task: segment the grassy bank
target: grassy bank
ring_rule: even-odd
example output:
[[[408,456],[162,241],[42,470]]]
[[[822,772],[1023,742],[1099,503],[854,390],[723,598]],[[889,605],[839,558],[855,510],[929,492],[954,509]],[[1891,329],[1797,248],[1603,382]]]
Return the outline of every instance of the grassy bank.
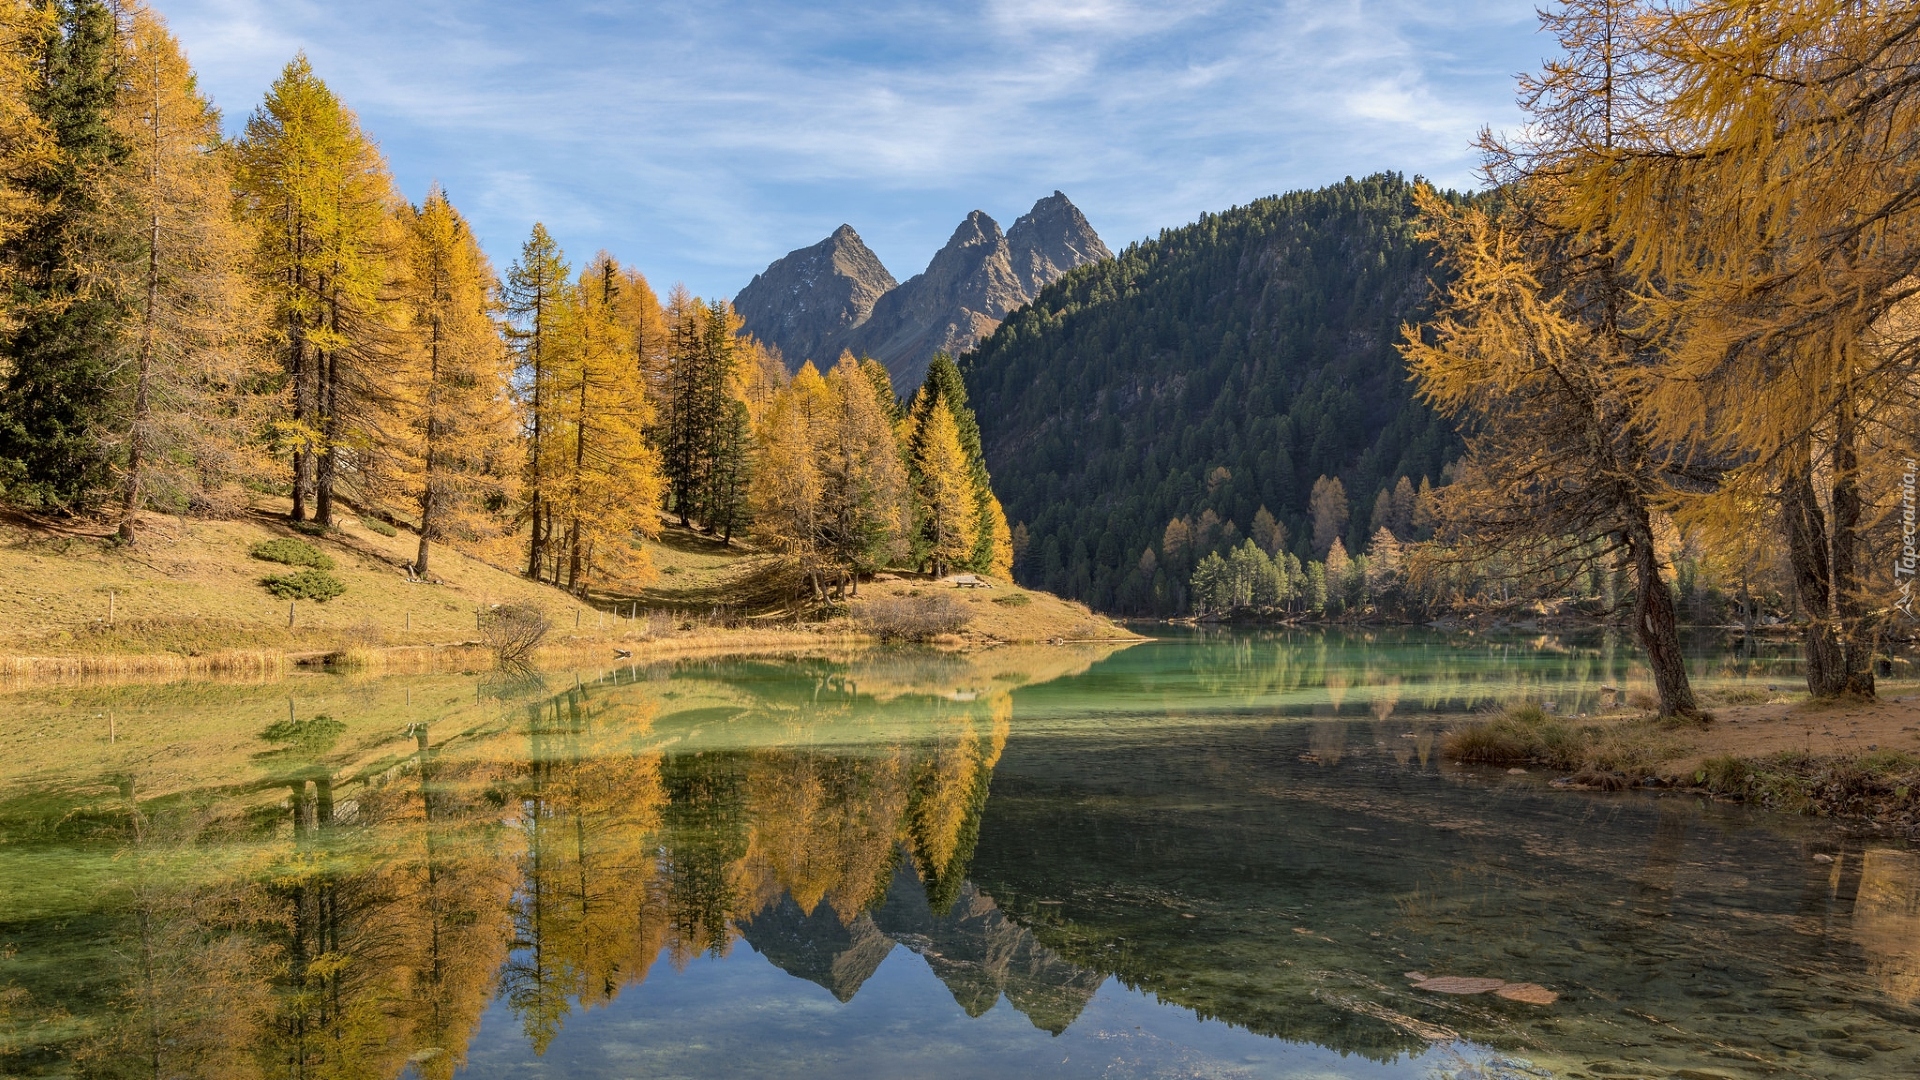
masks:
[[[1077,604],[1018,588],[964,589],[905,574],[866,584],[861,597],[798,612],[772,558],[672,528],[648,548],[658,573],[649,588],[631,593],[598,593],[583,599],[443,546],[435,548],[431,581],[414,580],[405,572],[419,541],[409,531],[349,516],[332,531],[316,536],[293,529],[283,507],[264,503],[239,519],[215,521],[146,516],[138,546],[119,546],[106,528],[13,515],[0,519],[0,681],[106,677],[271,677],[307,664],[413,672],[469,669],[492,662],[479,640],[475,614],[497,604],[532,604],[546,611],[553,625],[537,663],[571,663],[629,652],[642,659],[714,651],[791,651],[874,642],[887,634],[879,607],[890,599],[924,601],[949,613],[933,637],[948,644],[1130,638],[1131,634]],[[307,551],[342,590],[325,601],[274,595],[267,579],[295,568],[256,557],[272,551]]]
[[[1628,709],[1593,717],[1568,718],[1551,715],[1526,702],[1455,726],[1444,741],[1443,754],[1460,763],[1552,770],[1566,774],[1564,784],[1613,790],[1630,787],[1679,788],[1792,813],[1841,818],[1875,826],[1920,832],[1920,687],[1889,682],[1877,700],[1814,701],[1803,695],[1739,690],[1708,696],[1714,719],[1702,722],[1680,722],[1655,717],[1645,709]]]

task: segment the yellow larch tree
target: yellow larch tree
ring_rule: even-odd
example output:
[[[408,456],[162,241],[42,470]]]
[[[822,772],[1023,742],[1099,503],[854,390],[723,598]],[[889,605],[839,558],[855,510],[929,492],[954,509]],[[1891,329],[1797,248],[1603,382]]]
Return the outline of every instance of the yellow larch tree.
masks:
[[[622,279],[613,260],[602,252],[582,270],[557,329],[549,389],[552,423],[543,436],[541,472],[553,482],[548,512],[563,530],[547,538],[553,580],[584,596],[596,575],[631,585],[650,579],[651,562],[634,540],[658,532],[657,512],[663,489],[659,455],[646,437],[656,414],[633,341],[620,319],[619,295]]]
[[[32,66],[43,53],[46,36],[53,31],[53,8],[21,0],[0,0],[0,244],[6,243],[38,213],[39,204],[29,186],[31,176],[46,164],[53,147],[49,132],[29,104],[28,92],[33,83]],[[0,331],[12,323],[7,298],[9,266],[0,260]]]
[[[965,452],[960,445],[958,427],[948,408],[934,407],[917,426],[915,470],[918,482],[917,494],[925,517],[925,533],[928,543],[927,564],[935,576],[945,575],[950,568],[966,564],[973,556],[978,536],[978,510],[974,478]]]
[[[1773,497],[1807,623],[1808,682],[1815,695],[1873,694],[1874,608],[1862,538],[1876,516],[1893,505],[1873,492],[1897,486],[1872,479],[1875,444],[1911,445],[1895,419],[1909,416],[1913,373],[1920,364],[1920,322],[1902,315],[1920,296],[1920,163],[1912,147],[1920,126],[1920,24],[1909,5],[1835,0],[1712,0],[1648,9],[1635,44],[1648,73],[1641,131],[1569,172],[1587,218],[1610,223],[1629,252],[1655,317],[1684,329],[1646,395],[1652,419],[1667,436],[1744,463],[1715,525],[1728,535],[1750,527],[1757,495]]]
[[[796,563],[814,596],[821,595],[826,572],[824,484],[818,454],[832,410],[832,394],[825,380],[809,362],[764,407],[754,432],[760,467],[753,471],[749,502],[757,535]]]
[[[405,235],[393,297],[401,308],[399,362],[388,377],[388,416],[382,441],[368,455],[378,466],[379,490],[402,501],[417,518],[420,542],[411,572],[423,577],[429,573],[431,544],[444,540],[480,540],[499,532],[500,524],[489,505],[502,505],[511,495],[518,463],[512,459],[516,419],[511,398],[511,357],[492,314],[496,279],[467,222],[436,185],[419,208],[405,207],[398,212]]]
[[[334,488],[357,449],[374,436],[363,427],[384,391],[380,377],[391,359],[391,333],[382,299],[394,235],[392,209],[398,201],[383,159],[352,113],[314,72],[304,53],[287,65],[249,121],[238,148],[240,211],[254,229],[253,274],[272,305],[271,332],[291,388],[291,415],[280,427],[281,440],[292,453],[293,520],[304,520],[311,496],[315,521],[331,525]]]
[[[116,203],[126,234],[138,238],[117,270],[116,287],[132,300],[133,314],[124,327],[131,378],[117,398],[109,440],[120,448],[119,534],[124,543],[136,541],[136,511],[150,504],[177,511],[229,512],[246,504],[240,483],[265,475],[269,466],[256,450],[255,433],[273,399],[253,389],[266,383],[263,308],[244,271],[248,239],[231,213],[232,158],[222,144],[217,113],[195,87],[194,75],[165,24],[144,6],[129,6],[126,31],[121,37],[123,79],[112,120],[129,152],[120,181],[123,198]]]
[[[908,479],[892,430],[891,417],[874,384],[851,354],[844,354],[827,378],[827,414],[816,450],[822,484],[823,546],[840,583],[903,560],[910,552],[908,541],[911,524]]]

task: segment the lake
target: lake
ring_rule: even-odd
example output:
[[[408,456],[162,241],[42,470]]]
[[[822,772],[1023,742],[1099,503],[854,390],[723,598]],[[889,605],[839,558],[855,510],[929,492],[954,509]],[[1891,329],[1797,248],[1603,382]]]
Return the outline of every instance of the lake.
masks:
[[[1331,632],[1182,634],[1130,647],[1007,648],[966,655],[901,649],[799,659],[709,659],[515,676],[310,674],[280,680],[16,688],[0,698],[0,1074],[25,1077],[1451,1077],[1890,1077],[1920,1075],[1920,857],[1903,843],[1675,793],[1582,793],[1552,788],[1549,774],[1453,767],[1439,758],[1442,730],[1463,712],[1525,697],[1574,716],[1645,680],[1631,649],[1614,639]],[[1711,688],[1794,687],[1799,669],[1790,648],[1702,643],[1692,651],[1695,676]]]

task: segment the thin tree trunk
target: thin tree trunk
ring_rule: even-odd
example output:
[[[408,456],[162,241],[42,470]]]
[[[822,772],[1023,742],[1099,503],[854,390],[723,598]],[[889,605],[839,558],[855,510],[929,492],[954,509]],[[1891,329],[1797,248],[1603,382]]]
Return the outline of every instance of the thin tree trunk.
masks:
[[[291,520],[298,522],[307,519],[307,503],[311,493],[312,456],[311,445],[304,429],[312,415],[312,400],[313,360],[308,356],[303,318],[299,313],[290,313],[288,318],[289,350],[289,363],[293,388],[293,418],[297,431],[293,454],[293,475]],[[294,240],[296,267],[292,272],[295,294],[304,289],[304,276],[297,267],[301,243],[297,234]]]
[[[1857,420],[1851,395],[1843,400],[1837,414],[1832,491],[1832,567],[1834,587],[1833,603],[1840,636],[1842,692],[1868,698],[1875,697],[1875,679],[1872,667],[1873,642],[1866,607],[1863,576],[1858,562],[1860,525],[1864,511],[1858,485]]]
[[[1824,516],[1812,480],[1808,450],[1803,444],[1790,453],[1781,491],[1782,510],[1797,601],[1806,618],[1805,647],[1808,691],[1816,697],[1832,697],[1844,691],[1845,683],[1841,650],[1832,622],[1830,566]]]
[[[151,418],[151,390],[158,283],[159,218],[157,212],[150,214],[150,241],[145,313],[143,320],[135,397],[129,442],[127,469],[118,534],[121,540],[130,545],[136,541],[135,518],[141,502],[143,473],[147,449],[146,445]]]
[[[1636,576],[1634,619],[1636,633],[1647,654],[1659,697],[1661,716],[1692,717],[1701,714],[1689,681],[1679,640],[1673,596],[1661,574],[1649,519],[1644,508],[1635,511],[1629,527],[1628,541]]]
[[[333,525],[333,507],[337,460],[335,449],[339,442],[338,350],[329,348],[319,359],[319,399],[322,439],[318,452],[315,487],[315,522],[328,528]],[[328,319],[331,327],[337,334],[340,328],[340,309],[337,283],[332,283],[328,297]]]
[[[416,577],[424,578],[428,572],[431,540],[438,528],[436,488],[439,462],[438,447],[440,436],[439,392],[440,388],[438,366],[440,355],[441,322],[437,314],[432,323],[429,353],[429,384],[427,396],[426,440],[423,481],[419,505],[420,511],[419,543],[413,571]]]
[[[531,346],[532,392],[532,417],[530,447],[530,533],[527,576],[540,581],[543,566],[546,538],[543,534],[542,461],[541,454],[544,422],[543,401],[543,362],[545,296],[543,290],[534,300],[534,325]]]

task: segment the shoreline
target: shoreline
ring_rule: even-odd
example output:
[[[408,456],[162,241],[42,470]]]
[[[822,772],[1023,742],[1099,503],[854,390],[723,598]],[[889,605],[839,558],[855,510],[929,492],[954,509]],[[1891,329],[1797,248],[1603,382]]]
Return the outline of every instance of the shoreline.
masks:
[[[1448,725],[1442,753],[1459,765],[1560,772],[1553,786],[1571,790],[1653,790],[1696,795],[1794,815],[1826,818],[1920,840],[1920,687],[1902,682],[1873,700],[1814,700],[1802,693],[1778,694],[1763,701],[1706,701],[1714,719],[1698,725],[1664,723],[1643,710],[1590,718],[1547,717],[1523,705],[1494,716]]]
[[[329,649],[297,648],[224,650],[192,655],[169,651],[40,655],[0,653],[0,690],[10,691],[102,680],[171,681],[186,679],[271,679],[303,672],[374,674],[423,674],[494,670],[498,665],[492,652],[479,641],[378,645],[343,644]],[[889,646],[882,638],[868,632],[822,624],[817,628],[767,629],[719,629],[707,627],[657,636],[636,630],[620,635],[573,636],[539,646],[528,665],[536,669],[571,666],[590,661],[605,667],[652,663],[709,655],[785,657],[825,652],[866,651]],[[959,654],[1015,646],[1126,645],[1148,640],[1141,636],[1010,640],[969,634],[944,636],[919,645]]]

